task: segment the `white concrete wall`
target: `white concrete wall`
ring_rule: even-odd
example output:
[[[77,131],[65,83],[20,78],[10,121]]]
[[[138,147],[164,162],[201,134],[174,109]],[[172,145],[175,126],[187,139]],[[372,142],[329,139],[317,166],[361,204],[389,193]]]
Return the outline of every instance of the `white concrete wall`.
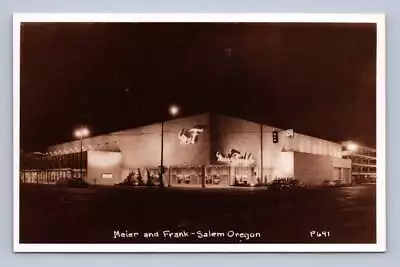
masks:
[[[342,178],[348,183],[348,177],[344,177],[347,172],[342,169],[346,169],[349,170],[351,165],[350,160],[326,156],[295,152],[294,155],[294,174],[295,178],[307,184],[321,184],[325,180],[334,180],[338,177]]]
[[[205,165],[209,163],[210,159],[209,118],[208,113],[196,116],[168,121],[164,123],[164,151],[163,155],[164,161],[164,166],[183,166],[188,165],[192,166]],[[124,131],[117,133],[120,150],[123,156],[122,169],[123,167],[123,176],[128,175],[130,169],[149,167],[155,167],[160,166],[161,156],[161,123]],[[204,131],[200,133],[195,144],[181,144],[177,134],[184,128],[189,129],[199,125],[204,126]]]
[[[283,149],[286,150],[305,153],[309,153],[317,155],[321,155],[334,157],[341,158],[342,156],[342,148],[341,144],[332,142],[318,138],[313,137],[297,133],[294,133],[294,137],[290,138],[286,137],[282,134],[281,138],[283,145]]]
[[[325,180],[333,180],[334,171],[332,163],[331,157],[327,156],[316,155],[305,153],[294,153],[294,174],[295,178],[306,184],[312,184],[319,185]]]
[[[89,184],[106,185],[112,185],[120,182],[124,179],[121,176],[122,154],[118,152],[96,151],[88,151],[88,155],[87,176],[86,180]],[[104,178],[102,174],[111,174],[113,178]]]
[[[344,168],[352,169],[351,168],[351,161],[350,159],[336,158],[332,158],[332,161],[333,167]]]

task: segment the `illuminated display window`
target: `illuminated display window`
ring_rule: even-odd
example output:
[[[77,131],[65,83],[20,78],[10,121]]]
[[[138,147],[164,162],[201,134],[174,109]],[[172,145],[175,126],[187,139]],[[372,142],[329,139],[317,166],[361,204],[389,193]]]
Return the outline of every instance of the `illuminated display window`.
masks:
[[[103,179],[112,179],[113,178],[113,174],[111,173],[103,173],[102,176]]]

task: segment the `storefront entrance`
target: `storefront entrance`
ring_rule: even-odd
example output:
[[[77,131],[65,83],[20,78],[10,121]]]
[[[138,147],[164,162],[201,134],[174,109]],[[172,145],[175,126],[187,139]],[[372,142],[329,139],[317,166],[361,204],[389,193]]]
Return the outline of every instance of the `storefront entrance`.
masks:
[[[202,166],[196,166],[192,167],[171,167],[169,170],[169,183],[167,183],[171,186],[193,186],[200,187],[202,184],[202,180],[204,169]]]
[[[253,185],[255,184],[255,168],[253,167],[232,166],[231,169],[231,175],[232,185],[242,186]]]
[[[230,167],[228,166],[214,165],[210,165],[205,168],[205,185],[206,187],[219,186],[229,186],[230,184]]]

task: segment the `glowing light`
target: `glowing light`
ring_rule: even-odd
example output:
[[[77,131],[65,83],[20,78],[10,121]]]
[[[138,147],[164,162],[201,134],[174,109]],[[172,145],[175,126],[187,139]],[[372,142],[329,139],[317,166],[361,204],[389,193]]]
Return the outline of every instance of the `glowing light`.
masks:
[[[75,137],[79,139],[87,137],[90,135],[90,132],[88,128],[84,127],[78,129],[77,128],[74,132]]]
[[[107,179],[112,179],[113,178],[113,174],[111,173],[103,173],[102,176],[102,178]]]
[[[352,142],[348,143],[346,146],[348,151],[354,152],[357,151],[358,147],[358,145]]]
[[[169,111],[170,115],[174,116],[178,115],[179,111],[179,107],[175,105],[171,105],[169,108]]]

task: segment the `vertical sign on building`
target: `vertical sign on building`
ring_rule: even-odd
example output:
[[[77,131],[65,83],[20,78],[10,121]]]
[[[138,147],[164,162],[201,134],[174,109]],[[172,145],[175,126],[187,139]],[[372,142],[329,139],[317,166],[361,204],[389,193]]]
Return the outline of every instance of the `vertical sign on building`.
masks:
[[[278,131],[273,131],[272,134],[272,140],[274,144],[278,143],[279,142],[279,138]]]

